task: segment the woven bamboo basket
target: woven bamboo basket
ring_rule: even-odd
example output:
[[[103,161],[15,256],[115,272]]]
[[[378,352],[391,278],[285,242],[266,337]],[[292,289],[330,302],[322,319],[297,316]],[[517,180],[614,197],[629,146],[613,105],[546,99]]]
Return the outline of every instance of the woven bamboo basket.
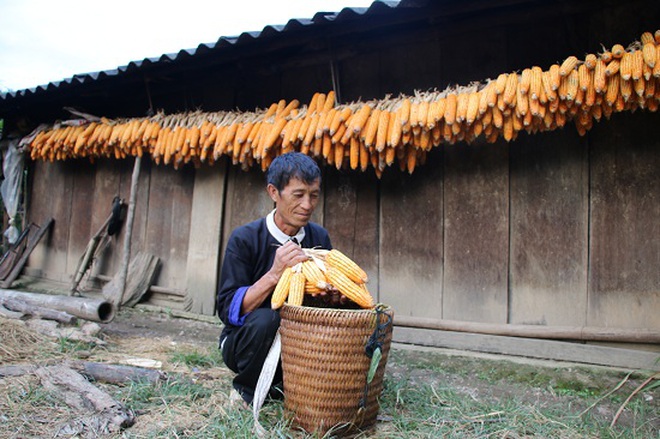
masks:
[[[383,377],[391,342],[393,313],[390,307],[380,306],[370,310],[348,310],[284,305],[281,311],[282,368],[284,381],[285,409],[294,422],[309,433],[322,434],[332,430],[332,434],[348,434],[367,429],[374,426],[379,408],[378,398],[383,388]],[[382,354],[371,383],[366,382],[372,360],[367,353],[367,346],[373,348],[376,340]]]

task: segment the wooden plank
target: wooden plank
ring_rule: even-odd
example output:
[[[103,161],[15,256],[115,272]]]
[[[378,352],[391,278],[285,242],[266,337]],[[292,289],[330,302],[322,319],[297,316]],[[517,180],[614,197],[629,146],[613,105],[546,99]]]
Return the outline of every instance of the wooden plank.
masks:
[[[145,252],[159,257],[162,265],[155,282],[156,285],[175,289],[185,289],[186,278],[181,274],[186,272],[187,257],[191,210],[194,181],[194,167],[186,166],[177,170],[170,166],[154,166],[152,170],[150,181]]]
[[[397,44],[381,51],[380,63],[386,73],[380,75],[381,87],[382,92],[389,93],[398,92],[411,94],[416,90],[426,90],[439,87],[438,79],[442,77],[442,54],[436,41],[423,41],[421,42],[410,42],[406,44]],[[421,58],[425,62],[420,62]]]
[[[592,141],[591,156],[593,161],[591,173],[591,228],[588,311],[587,324],[608,326],[660,328],[660,269],[660,199],[660,156],[658,152],[660,145],[657,134],[658,114],[641,112],[616,114],[609,122],[597,125],[590,134]]]
[[[123,168],[118,161],[109,159],[102,159],[97,161],[95,168],[95,180],[92,200],[90,200],[90,204],[91,220],[88,240],[91,239],[93,234],[97,232],[110,215],[112,207],[112,202],[115,196],[123,197],[128,203],[128,193],[121,195],[120,188],[121,174],[119,171]],[[119,263],[121,244],[120,238],[123,234],[123,226],[120,234],[114,236],[109,239],[105,248],[94,263],[89,275],[106,274],[112,277],[115,273]],[[71,269],[73,276],[75,269],[75,264]]]
[[[376,297],[379,290],[378,275],[378,183],[374,173],[339,172],[335,169],[328,169],[325,178],[325,208],[328,213],[325,218],[325,226],[329,232],[333,247],[338,249],[350,257],[365,270],[369,278],[368,289]]]
[[[75,163],[71,161],[65,162],[43,162],[39,161],[34,163],[34,176],[32,182],[32,188],[29,198],[29,221],[39,224],[43,224],[51,217],[56,219],[51,233],[47,234],[47,239],[43,240],[32,253],[28,261],[30,268],[38,270],[39,276],[60,282],[69,282],[70,278],[67,274],[67,250],[69,239],[71,211],[71,200],[73,189],[73,177],[76,173]]]
[[[444,214],[445,228],[444,277],[442,319],[503,323],[507,321],[507,295],[509,224],[509,185],[508,144],[502,141],[495,144],[477,144],[471,145],[459,144],[445,148],[445,167]]]
[[[509,323],[580,326],[585,324],[587,293],[588,237],[588,178],[588,152],[586,139],[579,137],[575,130],[568,129],[532,136],[523,136],[511,145],[511,242],[509,296]]]
[[[425,317],[439,317],[442,312],[443,288],[442,284],[443,272],[443,225],[442,216],[443,208],[442,155],[441,151],[435,151],[428,156],[426,166],[417,168],[411,176],[396,169],[388,168],[382,177],[381,188],[379,260],[379,299],[383,302],[391,305],[397,314]]]
[[[646,351],[558,341],[533,339],[517,337],[500,336],[400,327],[395,325],[393,332],[393,342],[488,353],[556,360],[624,368],[658,371],[660,366],[657,361],[658,353]]]
[[[338,80],[340,85],[341,97],[344,102],[350,102],[359,100],[364,101],[382,97],[383,93],[380,86],[380,54],[379,50],[372,50],[341,60],[338,64]]]
[[[436,49],[437,57],[441,61],[441,82],[436,78],[434,87],[441,89],[451,84],[467,85],[472,81],[482,81],[486,78],[495,77],[500,73],[507,70],[507,50],[505,34],[502,29],[489,29],[488,38],[484,38],[483,30],[458,33],[443,34]],[[478,54],[474,52],[477,47]],[[445,33],[446,29],[441,30]]]
[[[220,163],[212,168],[207,166],[201,167],[196,171],[193,195],[186,275],[186,286],[189,309],[186,310],[199,314],[212,315],[215,310],[215,296],[218,278],[218,267],[224,202],[225,180],[227,170],[226,163]]]
[[[66,273],[73,277],[75,273],[78,263],[86,248],[92,236],[96,231],[91,229],[92,221],[92,217],[91,213],[94,196],[96,166],[91,164],[86,160],[77,160],[78,172],[73,180],[71,214],[69,228],[70,226],[67,248]]]
[[[223,233],[221,257],[223,256],[227,241],[232,231],[237,227],[265,216],[274,208],[274,204],[268,195],[266,189],[265,175],[258,169],[253,169],[249,171],[243,171],[237,166],[230,166],[227,185],[227,190],[225,212],[223,220]]]

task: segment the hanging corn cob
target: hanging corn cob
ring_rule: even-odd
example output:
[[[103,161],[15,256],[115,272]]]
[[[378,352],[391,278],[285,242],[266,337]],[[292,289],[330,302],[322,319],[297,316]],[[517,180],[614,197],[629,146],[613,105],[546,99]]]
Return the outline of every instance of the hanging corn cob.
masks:
[[[536,66],[517,72],[503,73],[493,80],[448,88],[442,91],[416,92],[414,96],[386,97],[380,100],[339,105],[335,100],[335,92],[315,93],[308,105],[301,107],[298,100],[281,100],[264,109],[247,112],[190,113],[167,115],[160,113],[152,117],[110,120],[106,119],[80,126],[57,124],[51,129],[38,133],[29,145],[30,157],[35,160],[64,160],[74,158],[122,158],[147,154],[158,164],[170,164],[176,168],[188,163],[196,165],[212,164],[225,156],[244,170],[259,164],[264,171],[276,155],[291,151],[300,151],[335,167],[366,170],[371,166],[378,177],[397,161],[401,169],[412,173],[419,163],[423,163],[427,152],[443,143],[471,142],[480,137],[493,143],[501,138],[512,142],[522,130],[533,133],[558,129],[571,121],[582,136],[604,115],[607,119],[614,112],[633,111],[639,108],[657,111],[660,98],[660,32],[643,32],[640,39],[626,47],[618,43],[598,54],[589,54],[582,60],[572,55],[545,70]]]

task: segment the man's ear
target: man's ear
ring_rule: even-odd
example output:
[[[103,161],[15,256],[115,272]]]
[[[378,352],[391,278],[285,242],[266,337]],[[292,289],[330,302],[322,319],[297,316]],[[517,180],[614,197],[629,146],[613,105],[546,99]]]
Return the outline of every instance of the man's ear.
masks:
[[[270,197],[273,201],[273,202],[277,202],[278,196],[279,196],[279,192],[276,187],[272,184],[268,184],[266,189]]]

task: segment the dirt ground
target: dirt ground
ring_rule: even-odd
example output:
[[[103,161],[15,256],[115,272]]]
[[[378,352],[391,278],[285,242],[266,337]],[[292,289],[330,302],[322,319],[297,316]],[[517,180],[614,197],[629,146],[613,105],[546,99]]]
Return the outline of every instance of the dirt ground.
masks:
[[[201,317],[189,318],[184,314],[162,312],[150,307],[140,306],[135,309],[124,309],[109,323],[103,325],[103,332],[112,337],[168,338],[175,342],[198,344],[202,346],[217,345],[221,329],[221,325],[219,319],[212,317]]]
[[[616,388],[628,372],[605,368],[587,368],[576,364],[479,354],[441,349],[431,349],[408,345],[393,344],[387,366],[385,379],[388,385],[396,386],[404,382],[411,387],[418,386],[433,389],[450,389],[462,399],[474,401],[504,401],[511,400],[537,407],[566,407],[576,413],[590,409],[593,415],[608,420],[614,417],[621,401],[602,401],[590,408],[595,397]],[[221,363],[209,368],[197,368],[173,358],[183,352],[215,352],[222,324],[215,318],[186,318],[192,316],[147,306],[139,306],[133,309],[125,309],[118,313],[112,322],[101,325],[100,337],[105,344],[90,351],[71,351],[66,353],[66,359],[75,358],[104,363],[128,363],[142,361],[158,362],[157,367],[165,373],[178,373],[214,384],[213,404],[204,403],[215,411],[228,404],[232,373]],[[163,430],[176,407],[166,406],[167,413],[154,410],[138,414],[137,420],[124,437],[162,437],[153,433],[154,425],[163,424]],[[179,432],[197,429],[210,417],[201,406],[192,413],[182,412],[177,418]],[[651,414],[649,421],[660,431],[660,396],[657,388],[640,395]],[[393,433],[396,424],[384,409],[374,437],[402,437]],[[36,382],[21,377],[13,381],[0,377],[0,394],[9,390],[35,388]],[[13,425],[22,414],[20,409],[0,401],[0,424]],[[37,430],[24,430],[22,434],[12,434],[0,427],[0,437],[42,437]],[[623,426],[635,424],[636,420],[624,412],[617,421]],[[644,377],[638,377],[626,383],[629,389],[634,389]],[[51,437],[61,437],[52,433],[52,426],[44,424],[42,429]],[[439,404],[443,408],[457,404],[451,402]],[[431,395],[430,399],[443,399],[443,395]],[[46,408],[52,416],[53,408]],[[63,411],[61,416],[65,420],[67,415]],[[29,418],[39,418],[38,413]],[[591,399],[583,398],[586,393]]]

